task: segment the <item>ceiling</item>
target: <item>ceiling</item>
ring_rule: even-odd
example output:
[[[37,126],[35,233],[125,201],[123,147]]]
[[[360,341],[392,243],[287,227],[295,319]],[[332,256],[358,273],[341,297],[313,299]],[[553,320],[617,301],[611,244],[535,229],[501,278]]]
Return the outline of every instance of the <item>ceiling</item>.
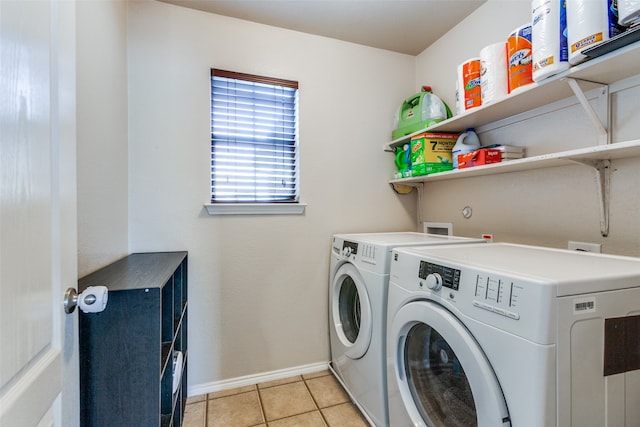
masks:
[[[416,56],[485,2],[487,0],[158,0],[164,2],[226,16],[327,37]]]

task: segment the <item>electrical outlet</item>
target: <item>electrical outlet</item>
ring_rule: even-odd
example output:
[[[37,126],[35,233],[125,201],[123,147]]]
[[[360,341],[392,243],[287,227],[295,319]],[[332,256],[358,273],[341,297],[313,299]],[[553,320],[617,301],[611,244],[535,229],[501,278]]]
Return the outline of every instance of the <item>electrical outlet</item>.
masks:
[[[588,252],[601,253],[601,244],[590,243],[570,241],[568,243],[568,249],[577,251]]]

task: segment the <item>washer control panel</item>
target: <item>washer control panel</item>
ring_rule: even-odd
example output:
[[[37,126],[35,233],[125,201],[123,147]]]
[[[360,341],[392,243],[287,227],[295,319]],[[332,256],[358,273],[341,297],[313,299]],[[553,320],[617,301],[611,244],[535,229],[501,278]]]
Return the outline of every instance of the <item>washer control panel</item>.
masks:
[[[474,307],[516,320],[520,320],[520,315],[517,310],[519,306],[522,288],[513,281],[495,277],[487,274],[476,274],[473,290],[464,288],[465,293],[473,295],[472,303]],[[442,288],[447,288],[456,291],[460,291],[461,277],[461,270],[432,263],[420,259],[418,277],[425,281],[427,288],[433,291],[438,291]]]
[[[473,306],[486,310],[511,318],[515,320],[519,320],[520,316],[516,310],[519,305],[520,293],[523,288],[515,283],[511,280],[506,280],[483,274],[477,274]]]
[[[430,289],[438,290],[441,287],[445,287],[456,291],[459,289],[460,281],[460,270],[431,263],[421,260],[420,263],[418,276],[421,279],[437,283],[436,287],[429,286]]]
[[[414,299],[427,299],[446,308],[461,319],[474,320],[467,325],[487,325],[545,345],[554,342],[553,322],[555,318],[557,299],[555,284],[536,275],[516,272],[503,268],[492,267],[491,260],[460,257],[451,261],[442,255],[452,250],[446,247],[440,248],[397,248],[393,249],[389,283],[389,305],[397,304]]]

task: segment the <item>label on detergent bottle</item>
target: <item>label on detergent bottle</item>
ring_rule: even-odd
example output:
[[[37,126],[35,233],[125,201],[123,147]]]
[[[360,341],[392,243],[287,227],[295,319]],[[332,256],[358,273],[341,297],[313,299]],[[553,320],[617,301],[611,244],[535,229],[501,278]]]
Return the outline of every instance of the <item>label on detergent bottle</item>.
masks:
[[[533,83],[532,70],[532,62],[531,25],[524,25],[514,30],[510,35],[508,39],[509,86],[509,91],[511,92],[528,84]]]
[[[482,105],[481,82],[481,61],[478,59],[473,59],[466,62],[462,65],[462,75],[464,98],[464,103],[465,111]]]

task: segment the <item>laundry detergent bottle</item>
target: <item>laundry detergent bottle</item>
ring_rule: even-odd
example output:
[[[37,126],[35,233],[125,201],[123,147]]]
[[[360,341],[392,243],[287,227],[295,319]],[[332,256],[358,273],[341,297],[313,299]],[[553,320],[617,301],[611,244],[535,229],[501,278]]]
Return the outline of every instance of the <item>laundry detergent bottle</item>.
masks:
[[[411,160],[410,155],[411,153],[409,144],[405,144],[402,146],[398,146],[396,149],[396,157],[395,162],[397,169],[397,178],[405,178],[410,176],[411,164]]]
[[[478,137],[473,128],[468,128],[466,132],[462,133],[458,138],[452,150],[452,163],[454,169],[458,169],[458,155],[471,152],[476,150],[480,148],[480,142]]]

